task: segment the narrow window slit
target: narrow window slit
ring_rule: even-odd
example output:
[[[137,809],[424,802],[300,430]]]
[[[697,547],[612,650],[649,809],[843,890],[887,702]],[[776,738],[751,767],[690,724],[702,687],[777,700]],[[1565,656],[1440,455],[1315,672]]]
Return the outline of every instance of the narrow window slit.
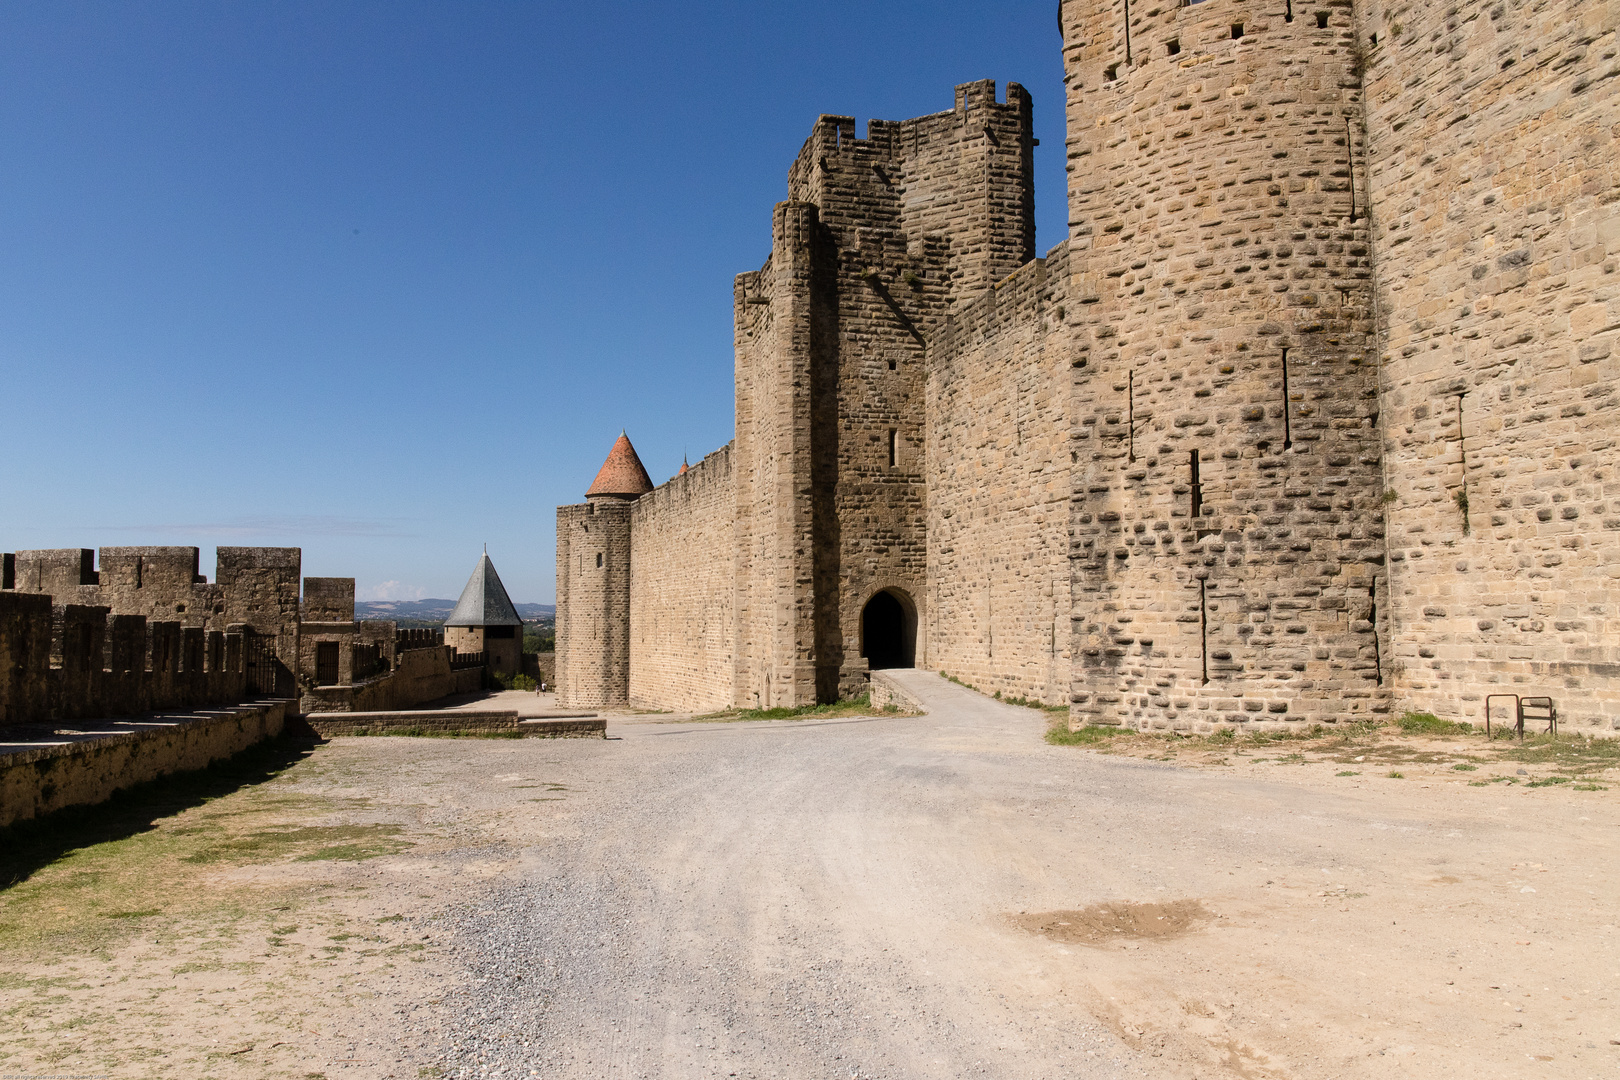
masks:
[[[1346,141],[1347,169],[1349,176],[1350,208],[1350,222],[1354,224],[1357,220],[1357,213],[1355,187],[1355,173],[1351,122],[1347,116],[1345,121],[1346,131]]]
[[[1175,56],[1179,54],[1181,50],[1180,44],[1178,39],[1172,39],[1166,43],[1167,56]]]
[[[1372,629],[1372,637],[1377,685],[1382,686],[1381,652],[1377,626],[1376,581],[1368,587],[1369,604],[1368,619]]]
[[[1128,66],[1132,58],[1130,27],[1130,0],[1124,0],[1125,43],[1126,57],[1126,62]]]
[[[1462,531],[1464,536],[1470,535],[1470,526],[1466,452],[1463,423],[1463,404],[1466,391],[1457,394],[1458,402],[1457,411],[1459,460],[1462,472],[1461,485],[1456,496],[1456,501],[1462,515]]]
[[[603,567],[603,554],[599,552],[596,555],[596,567],[599,568]]]
[[[1231,38],[1234,40],[1241,39],[1244,35],[1244,23],[1233,23],[1231,26]]]
[[[1209,681],[1209,674],[1207,638],[1208,619],[1207,610],[1207,579],[1199,579],[1200,629],[1201,661],[1201,685],[1207,685]]]
[[[1291,23],[1293,21],[1292,0],[1287,0],[1285,8],[1285,22]]]
[[[891,469],[897,466],[897,452],[898,448],[897,429],[889,429],[888,434],[888,464]]]
[[[1195,518],[1199,517],[1202,512],[1203,498],[1201,486],[1199,450],[1194,449],[1190,451],[1190,514]]]
[[[1291,413],[1288,358],[1288,348],[1282,348],[1282,388],[1284,431],[1283,450],[1291,449]]]
[[[1316,12],[1316,19],[1317,27],[1323,29],[1328,28],[1329,22],[1329,12]]]
[[[1134,451],[1134,371],[1128,371],[1128,461],[1133,464],[1135,460]]]

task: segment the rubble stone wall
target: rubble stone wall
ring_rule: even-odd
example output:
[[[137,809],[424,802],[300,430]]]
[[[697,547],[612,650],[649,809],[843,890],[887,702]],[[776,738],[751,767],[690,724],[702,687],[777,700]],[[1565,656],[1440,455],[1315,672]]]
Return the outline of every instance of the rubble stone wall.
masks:
[[[1304,4],[1289,22],[1282,7],[1213,0],[1193,6],[1129,7],[1092,0],[1068,0],[1063,9],[1068,94],[1072,296],[1087,326],[1075,352],[1074,627],[1077,655],[1071,708],[1073,721],[1204,730],[1216,723],[1332,721],[1387,710],[1377,623],[1387,615],[1368,224],[1352,203],[1351,161],[1360,154],[1360,68],[1347,6],[1331,7],[1323,27]]]

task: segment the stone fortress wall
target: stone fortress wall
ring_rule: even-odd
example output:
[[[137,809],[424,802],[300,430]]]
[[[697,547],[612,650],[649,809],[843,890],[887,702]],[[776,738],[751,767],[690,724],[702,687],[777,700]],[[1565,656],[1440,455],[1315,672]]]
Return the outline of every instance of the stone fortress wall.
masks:
[[[1069,321],[1067,244],[1061,244],[1044,259],[1029,262],[972,302],[960,306],[935,338],[927,376],[928,569],[926,639],[927,665],[986,691],[1056,704],[1066,701],[1069,689],[1069,497],[1070,491],[1069,373],[1073,333]]]
[[[732,448],[729,444],[631,505],[633,548],[629,589],[629,704],[636,707],[703,712],[731,706],[734,656],[734,561],[729,557],[734,540],[736,492],[732,463]]]
[[[1064,5],[1069,139],[1071,286],[1089,334],[1075,371],[1075,713],[1088,720],[1171,728],[1259,715],[1317,721],[1355,717],[1385,707],[1377,630],[1369,617],[1385,593],[1368,226],[1365,213],[1353,213],[1351,170],[1361,121],[1358,64],[1347,7],[1289,21],[1282,6],[1211,0],[1191,7],[1134,5],[1128,28],[1122,9],[1072,0]]]
[[[1356,34],[1365,58],[1366,121],[1380,341],[1389,564],[1395,621],[1391,643],[1401,700],[1446,716],[1479,720],[1487,693],[1550,694],[1571,724],[1620,726],[1620,413],[1620,355],[1620,149],[1616,142],[1620,2],[1563,0],[1534,4],[1358,4]]]
[[[1342,721],[1411,708],[1479,721],[1492,692],[1552,695],[1565,721],[1585,730],[1620,728],[1613,398],[1617,297],[1616,0],[1509,5],[1217,0],[1155,6],[1118,0],[1063,0],[1070,237],[1038,261],[1033,252],[1030,99],[1015,83],[998,104],[993,82],[959,86],[955,110],[901,123],[822,117],[792,167],[766,266],[736,279],[737,438],[729,453],[735,496],[732,541],[690,582],[676,574],[679,538],[723,536],[723,498],[667,494],[624,517],[622,584],[562,558],[564,524],[576,542],[584,507],[559,510],[559,683],[568,649],[580,705],[613,698],[661,707],[730,697],[742,706],[799,705],[857,691],[866,681],[861,610],[882,589],[905,597],[916,628],[915,661],[1003,695],[1071,705],[1071,722],[1205,730],[1222,723]],[[735,579],[729,611],[710,581]],[[643,534],[651,545],[646,575],[635,570]]]

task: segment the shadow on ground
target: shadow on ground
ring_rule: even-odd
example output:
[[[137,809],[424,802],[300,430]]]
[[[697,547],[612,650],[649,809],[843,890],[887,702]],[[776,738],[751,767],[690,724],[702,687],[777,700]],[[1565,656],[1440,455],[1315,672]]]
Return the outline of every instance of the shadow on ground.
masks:
[[[43,817],[0,828],[0,891],[28,880],[33,874],[78,849],[126,838],[152,829],[159,821],[233,792],[269,781],[312,754],[317,744],[306,738],[284,737],[266,742],[202,769],[152,780],[118,792],[106,802],[90,806],[67,807]]]

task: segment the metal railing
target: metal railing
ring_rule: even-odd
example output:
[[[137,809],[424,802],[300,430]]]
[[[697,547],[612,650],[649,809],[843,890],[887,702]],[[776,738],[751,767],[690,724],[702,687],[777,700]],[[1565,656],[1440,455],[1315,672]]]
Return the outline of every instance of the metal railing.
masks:
[[[1551,697],[1524,697],[1514,694],[1495,694],[1487,696],[1485,717],[1487,738],[1492,736],[1490,707],[1493,700],[1510,700],[1514,702],[1513,718],[1515,730],[1521,742],[1525,736],[1525,725],[1527,720],[1537,724],[1545,722],[1547,726],[1544,733],[1557,734],[1557,717],[1555,707]]]

